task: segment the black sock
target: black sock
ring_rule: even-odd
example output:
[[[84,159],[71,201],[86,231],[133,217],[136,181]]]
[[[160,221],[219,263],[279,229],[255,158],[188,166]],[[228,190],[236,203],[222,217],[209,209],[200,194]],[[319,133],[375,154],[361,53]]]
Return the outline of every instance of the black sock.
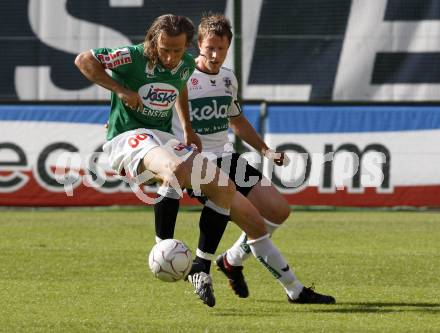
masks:
[[[229,220],[229,216],[221,214],[208,207],[205,206],[202,211],[199,222],[200,234],[199,236],[198,249],[203,252],[211,254],[215,254],[221,239],[223,235]],[[196,256],[194,266],[199,268],[202,271],[209,274],[211,265],[211,260],[209,260]]]
[[[173,238],[177,216],[179,209],[179,199],[174,199],[166,197],[162,197],[162,200],[154,205],[155,218],[155,222],[156,236],[162,239],[168,239]]]
[[[193,261],[192,267],[191,270],[189,274],[190,275],[197,272],[202,272],[202,271],[208,274],[210,273],[211,264],[211,260],[207,260],[196,256]]]

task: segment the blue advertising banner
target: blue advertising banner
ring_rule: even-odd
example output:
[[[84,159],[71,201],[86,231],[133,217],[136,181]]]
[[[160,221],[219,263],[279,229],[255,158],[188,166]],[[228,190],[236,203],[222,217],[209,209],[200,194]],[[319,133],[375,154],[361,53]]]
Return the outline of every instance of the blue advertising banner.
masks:
[[[436,143],[440,142],[440,106],[350,106],[268,105],[266,117],[260,118],[260,107],[254,104],[243,106],[244,112],[254,127],[265,130],[262,134],[270,147],[287,153],[292,163],[284,167],[275,167],[265,160],[262,168],[265,174],[285,195],[291,205],[380,206],[395,206],[440,207],[440,146]],[[108,163],[106,155],[101,153],[105,137],[105,126],[109,110],[108,105],[29,105],[0,105],[0,206],[75,206],[108,205],[143,205],[128,184],[115,175]],[[155,194],[156,188],[146,186],[142,189],[147,193]],[[185,196],[184,203],[190,203]]]
[[[267,113],[265,140],[271,147],[287,152],[293,162],[288,167],[271,170],[266,168],[266,174],[288,197],[291,204],[360,206],[438,206],[440,202],[440,174],[437,169],[440,164],[440,147],[433,143],[440,142],[440,106],[327,106],[269,105]]]

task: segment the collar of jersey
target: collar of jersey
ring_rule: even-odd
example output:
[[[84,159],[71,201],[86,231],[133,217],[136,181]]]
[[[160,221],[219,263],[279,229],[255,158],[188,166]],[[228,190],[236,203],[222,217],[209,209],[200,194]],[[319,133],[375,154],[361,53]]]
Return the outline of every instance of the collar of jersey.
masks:
[[[166,68],[161,64],[160,63],[156,64],[156,68],[157,68],[159,72],[168,72],[172,74],[173,75],[175,75],[182,65],[183,63],[182,59],[178,64],[177,66],[172,69],[168,69]]]
[[[212,76],[217,76],[219,74],[222,67],[221,67],[217,73],[209,73],[200,69],[200,68],[196,66],[196,69],[200,72],[207,75]]]

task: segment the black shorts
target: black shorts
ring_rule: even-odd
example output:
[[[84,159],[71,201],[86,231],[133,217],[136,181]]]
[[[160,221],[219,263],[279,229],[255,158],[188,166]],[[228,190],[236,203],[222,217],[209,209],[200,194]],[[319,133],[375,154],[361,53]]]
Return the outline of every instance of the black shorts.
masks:
[[[232,155],[229,155],[224,158],[219,158],[216,160],[217,166],[227,173],[236,186],[237,191],[238,191],[245,196],[247,196],[254,186],[262,179],[262,175],[260,171],[251,166],[248,162],[237,153],[233,153]],[[195,195],[191,189],[187,189],[187,193],[191,196],[189,197],[197,198],[200,202],[205,203],[207,198],[202,196],[200,197]],[[250,177],[255,178],[249,185],[248,183]]]

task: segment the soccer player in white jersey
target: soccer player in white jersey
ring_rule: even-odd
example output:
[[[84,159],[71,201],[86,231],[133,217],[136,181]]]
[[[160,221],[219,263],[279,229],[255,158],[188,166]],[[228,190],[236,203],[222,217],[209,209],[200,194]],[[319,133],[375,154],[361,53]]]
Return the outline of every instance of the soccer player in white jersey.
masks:
[[[192,127],[201,138],[204,155],[213,160],[224,170],[235,183],[237,190],[231,208],[231,219],[239,224],[255,211],[259,215],[251,221],[256,225],[265,227],[267,233],[261,238],[250,240],[244,232],[231,248],[217,258],[216,262],[219,268],[227,277],[232,288],[239,297],[248,297],[248,289],[242,273],[243,261],[252,253],[283,286],[291,303],[334,303],[335,299],[331,296],[321,295],[306,287],[299,281],[269,237],[287,218],[290,212],[287,202],[274,186],[261,185],[263,177],[259,171],[252,167],[238,154],[233,151],[229,142],[227,130],[230,126],[236,134],[267,158],[273,159],[277,165],[283,165],[287,160],[284,154],[270,150],[241,112],[237,99],[237,80],[232,70],[222,67],[227,55],[232,37],[231,25],[224,15],[203,16],[198,31],[198,46],[201,54],[196,58],[196,69],[187,83]],[[212,259],[225,229],[226,224],[212,223],[203,217],[206,213],[204,208],[201,215],[199,243],[189,281],[200,272],[209,273]],[[155,205],[156,221],[156,233],[159,238],[172,238],[179,204],[177,199],[166,198]],[[177,137],[181,137],[183,132],[176,115],[173,119],[173,130]],[[251,206],[243,203],[252,202]]]

